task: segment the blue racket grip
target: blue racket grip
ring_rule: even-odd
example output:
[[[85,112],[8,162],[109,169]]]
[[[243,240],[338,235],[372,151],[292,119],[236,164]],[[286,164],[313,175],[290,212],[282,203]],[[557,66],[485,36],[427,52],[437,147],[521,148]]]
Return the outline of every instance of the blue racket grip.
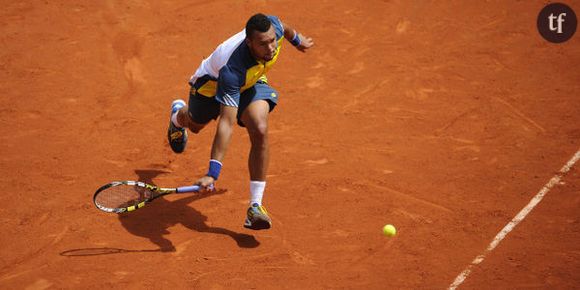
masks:
[[[201,187],[198,185],[191,185],[193,186],[188,186],[178,187],[176,192],[179,193],[197,192],[200,191]],[[209,187],[209,190],[213,190],[214,187],[212,183]]]

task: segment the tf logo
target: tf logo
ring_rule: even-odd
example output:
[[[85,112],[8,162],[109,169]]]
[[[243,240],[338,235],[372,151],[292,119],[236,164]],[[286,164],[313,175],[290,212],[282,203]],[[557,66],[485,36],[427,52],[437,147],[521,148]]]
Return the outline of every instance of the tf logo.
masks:
[[[561,3],[551,3],[543,8],[539,14],[537,20],[537,28],[542,37],[548,41],[554,43],[561,43],[570,39],[575,33],[577,26],[577,20],[576,15],[570,7]]]

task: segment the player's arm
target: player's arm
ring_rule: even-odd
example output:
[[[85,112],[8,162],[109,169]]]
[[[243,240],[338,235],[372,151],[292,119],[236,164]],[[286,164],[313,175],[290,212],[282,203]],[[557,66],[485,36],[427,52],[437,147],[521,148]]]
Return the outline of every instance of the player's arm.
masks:
[[[307,51],[306,50],[314,45],[314,41],[309,37],[307,37],[303,35],[287,24],[282,24],[282,25],[284,29],[284,37],[293,45],[299,50],[303,52]]]
[[[223,160],[230,143],[233,130],[237,119],[237,115],[240,93],[240,84],[239,73],[231,71],[228,67],[223,67],[218,78],[218,88],[216,97],[216,101],[221,102],[220,115],[218,121],[217,127],[212,146],[211,157],[207,174],[199,179],[196,183],[207,189],[213,183],[218,179],[221,169]]]
[[[224,105],[222,104],[216,132],[213,142],[211,152],[210,168],[207,174],[198,181],[201,186],[206,187],[213,183],[217,178],[221,169],[221,163],[224,158],[230,143],[233,130],[237,116],[237,112],[238,108]],[[211,168],[216,166],[220,168]]]
[[[237,116],[237,112],[238,108],[224,105],[222,104],[216,132],[213,142],[211,152],[210,167],[207,174],[199,179],[196,183],[207,189],[210,185],[214,183],[218,176],[221,170],[222,161],[224,158],[230,143]]]
[[[230,143],[233,130],[237,117],[238,108],[236,107],[227,106],[222,104],[221,109],[220,116],[218,122],[217,129],[212,147],[211,154],[211,159],[216,160],[220,162],[224,159],[225,155]]]

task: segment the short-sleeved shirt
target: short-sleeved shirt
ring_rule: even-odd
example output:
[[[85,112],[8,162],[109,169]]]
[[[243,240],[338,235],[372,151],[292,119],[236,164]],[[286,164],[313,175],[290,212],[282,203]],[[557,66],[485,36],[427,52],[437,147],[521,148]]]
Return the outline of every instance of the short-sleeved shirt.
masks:
[[[267,82],[265,74],[273,65],[277,60],[284,37],[284,29],[279,19],[274,16],[267,16],[273,25],[275,30],[277,46],[272,60],[268,61],[256,60],[251,54],[250,50],[245,41],[246,35],[245,30],[236,34],[218,46],[215,50],[208,58],[204,59],[199,67],[191,78],[189,82],[197,93],[207,97],[215,97],[217,101],[227,106],[239,107],[240,93],[254,86],[258,81]]]

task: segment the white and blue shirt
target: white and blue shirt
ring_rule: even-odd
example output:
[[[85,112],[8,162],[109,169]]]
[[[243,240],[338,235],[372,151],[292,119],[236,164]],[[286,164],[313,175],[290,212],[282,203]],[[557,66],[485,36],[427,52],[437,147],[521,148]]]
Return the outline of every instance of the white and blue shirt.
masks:
[[[272,60],[268,61],[256,60],[252,55],[245,41],[246,35],[244,30],[231,37],[218,46],[215,50],[208,58],[204,59],[189,81],[192,87],[197,93],[207,97],[214,97],[223,104],[229,106],[237,107],[239,103],[240,94],[253,86],[259,81],[266,82],[266,73],[273,65],[277,60],[284,37],[284,29],[279,19],[274,16],[267,16],[270,20],[275,29],[277,46]]]

